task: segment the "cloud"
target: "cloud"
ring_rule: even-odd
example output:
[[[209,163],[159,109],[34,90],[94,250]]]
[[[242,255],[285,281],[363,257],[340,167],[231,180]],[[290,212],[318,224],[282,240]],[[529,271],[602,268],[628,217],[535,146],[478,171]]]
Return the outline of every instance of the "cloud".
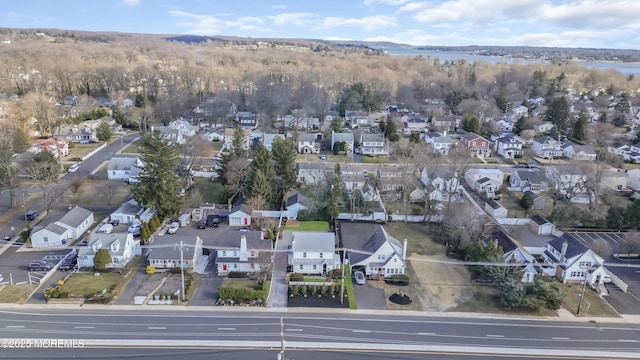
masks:
[[[376,4],[380,4],[394,6],[398,6],[408,2],[410,0],[364,0],[364,5],[369,6]]]
[[[121,0],[122,3],[129,6],[137,6],[141,4],[141,0]]]
[[[289,6],[282,4],[278,4],[280,5],[274,5],[270,8],[278,10],[287,9],[288,7]]]
[[[169,10],[169,14],[175,17],[184,19],[176,24],[181,27],[187,28],[187,33],[191,34],[206,35],[234,34],[240,36],[251,36],[238,33],[237,30],[260,32],[271,32],[272,30],[262,27],[264,20],[258,17],[244,17],[233,20],[224,20],[208,15],[195,14],[177,10]]]
[[[334,28],[344,26],[355,27],[359,27],[367,31],[378,30],[382,28],[394,27],[397,26],[395,18],[384,15],[374,15],[376,16],[371,16],[359,18],[328,17],[323,19],[318,26],[320,29],[325,28]]]
[[[555,24],[561,26],[576,28],[608,28],[622,26],[637,22],[640,11],[640,2],[636,1],[614,0],[605,1],[599,0],[585,0],[577,1],[576,0],[557,6],[548,5],[544,7],[544,11],[541,15],[542,18]]]
[[[413,12],[421,10],[426,8],[430,6],[431,5],[427,2],[409,2],[411,3],[407,3],[400,7],[397,11],[397,13],[408,12]]]
[[[273,16],[267,16],[272,20],[274,25],[279,26],[289,25],[302,26],[308,26],[313,23],[313,19],[316,15],[309,13],[283,13]]]

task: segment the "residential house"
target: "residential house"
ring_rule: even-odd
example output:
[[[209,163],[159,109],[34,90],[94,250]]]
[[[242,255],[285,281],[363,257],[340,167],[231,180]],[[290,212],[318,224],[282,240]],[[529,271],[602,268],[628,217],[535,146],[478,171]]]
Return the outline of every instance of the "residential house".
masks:
[[[152,126],[151,129],[152,132],[157,131],[162,134],[163,138],[167,140],[173,144],[181,145],[186,144],[186,139],[182,132],[178,129],[171,128],[170,126]]]
[[[429,194],[429,199],[432,201],[443,202],[448,201],[450,197],[459,193],[460,189],[460,182],[453,168],[446,166],[441,166],[443,167],[429,168],[425,167],[421,172],[421,181],[426,187],[425,192]]]
[[[443,132],[445,133],[433,132],[426,134],[425,138],[425,142],[430,145],[434,152],[444,155],[448,155],[451,148],[453,144],[453,139],[447,135],[446,131]]]
[[[251,225],[251,220],[253,212],[252,207],[244,203],[242,198],[239,198],[234,205],[230,211],[228,216],[229,220],[229,226],[233,227],[238,226],[246,227]]]
[[[570,199],[576,195],[584,193],[587,191],[585,184],[587,179],[587,177],[579,166],[573,165],[555,165],[546,167],[545,174],[550,183],[555,189],[560,191],[561,194],[565,195]]]
[[[351,128],[365,127],[369,127],[373,125],[373,122],[368,113],[362,111],[346,110],[344,119],[345,123],[349,123],[351,126]]]
[[[237,112],[236,115],[236,120],[241,128],[251,130],[256,129],[258,126],[258,115],[250,112]]]
[[[564,233],[563,235],[548,242],[545,252],[542,255],[545,264],[555,270],[554,274],[558,279],[564,283],[580,283],[586,280],[586,284],[594,286],[608,281],[609,277],[603,265],[604,259],[588,248],[575,238],[568,233]]]
[[[291,272],[314,275],[321,275],[325,276],[332,270],[340,268],[341,261],[340,256],[336,251],[335,247],[336,243],[336,235],[332,232],[291,232],[291,247],[288,256],[288,262]]]
[[[636,191],[640,190],[640,169],[631,169],[625,171],[627,175],[627,187],[633,190]]]
[[[464,178],[467,185],[476,191],[480,192],[484,192],[488,189],[494,191],[498,189],[502,186],[504,179],[504,174],[501,169],[493,168],[470,168],[465,173]]]
[[[629,174],[626,172],[619,169],[611,169],[613,170],[603,171],[600,183],[601,187],[612,189],[616,191],[620,191],[624,190],[628,188],[628,182]]]
[[[389,277],[396,274],[404,274],[405,270],[405,265],[407,242],[406,238],[403,245],[399,241],[388,234],[381,225],[369,223],[354,223],[344,222],[339,225],[338,230],[339,242],[340,246],[346,249],[346,257],[349,261],[349,265],[352,271],[358,270],[362,271],[368,276],[378,276]]]
[[[262,141],[263,145],[268,149],[266,150],[272,151],[272,147],[274,142],[276,138],[281,138],[279,139],[285,140],[285,135],[283,134],[263,134]]]
[[[169,128],[180,131],[183,138],[189,138],[196,135],[199,130],[198,125],[193,125],[188,121],[184,119],[177,119],[169,123]]]
[[[470,156],[475,157],[482,158],[491,156],[490,142],[486,139],[472,132],[468,132],[461,135],[460,142],[461,145],[466,148],[470,155]]]
[[[387,155],[389,154],[387,141],[382,134],[366,134],[362,133],[360,139],[360,150],[362,155],[369,155],[374,156],[383,155]]]
[[[50,152],[55,158],[64,157],[69,155],[69,145],[64,137],[58,137],[56,141],[52,136],[47,138],[39,139],[34,140],[33,145],[33,152],[38,153],[43,151]]]
[[[422,133],[426,131],[427,126],[427,122],[425,119],[418,117],[411,117],[404,120],[404,125],[403,132],[405,136],[409,136],[414,132]]]
[[[54,247],[65,247],[69,238],[68,232],[66,228],[56,224],[57,223],[50,223],[44,227],[36,226],[31,235],[31,245],[33,248]]]
[[[98,250],[102,249],[106,249],[111,257],[112,261],[106,267],[112,269],[118,269],[123,268],[136,256],[141,254],[140,240],[135,240],[132,233],[111,233],[107,234],[101,233],[94,233],[87,246],[78,248],[78,256],[77,260],[78,268],[90,268],[94,267],[94,258]]]
[[[69,125],[61,126],[60,129],[59,136],[64,138],[67,142],[83,143],[81,144],[97,142],[97,130],[94,128],[86,126],[82,124],[77,125]]]
[[[78,239],[95,223],[93,212],[78,206],[75,206],[70,210],[61,218],[54,223],[67,229],[69,239]]]
[[[533,140],[532,145],[532,149],[535,153],[538,156],[545,159],[551,159],[561,157],[563,153],[561,146],[561,144],[558,140],[554,139],[549,136],[542,136]]]
[[[292,219],[297,219],[299,211],[307,209],[308,199],[303,195],[296,191],[287,197],[286,202],[285,213],[287,218]]]
[[[484,211],[491,216],[495,218],[506,218],[508,213],[507,209],[504,207],[499,203],[491,199],[485,203]]]
[[[117,221],[121,224],[132,224],[137,221],[145,223],[149,223],[152,217],[156,215],[156,211],[151,208],[144,208],[140,207],[136,200],[132,197],[126,201],[118,207],[115,211],[110,214],[110,221]]]
[[[538,215],[533,215],[529,224],[532,232],[538,235],[552,235],[555,230],[555,225],[544,218]]]
[[[224,139],[224,133],[221,131],[216,129],[212,129],[201,135],[202,139],[213,142],[223,141]]]
[[[298,134],[297,152],[301,154],[319,154],[321,150],[320,140],[316,134],[308,133]]]
[[[331,149],[333,152],[334,148],[334,144],[339,143],[337,142],[345,143],[346,145],[346,151],[347,153],[351,153],[353,151],[354,147],[354,134],[350,132],[348,133],[337,133],[333,131],[332,130],[331,143]]]
[[[216,252],[215,263],[218,275],[226,275],[230,272],[258,272],[262,270],[268,269],[272,254],[272,240],[268,239],[263,239],[263,235],[261,231],[223,231],[219,231],[216,247]]]
[[[563,141],[561,147],[563,152],[563,156],[570,159],[574,160],[585,161],[596,161],[596,153],[592,146],[588,145],[582,145],[575,143],[571,141]]]
[[[531,191],[535,193],[543,191],[548,191],[549,187],[549,182],[544,173],[537,170],[526,170],[520,169],[512,172],[509,178],[510,186],[512,190],[525,192],[526,191]]]
[[[534,125],[534,131],[538,134],[542,134],[550,132],[554,125],[551,122],[547,121],[543,121],[539,123]]]
[[[457,123],[455,116],[443,116],[441,117],[433,117],[431,121],[433,130],[438,131],[448,131],[446,132],[455,131]]]
[[[335,164],[331,163],[323,162],[316,162],[312,163],[308,162],[300,162],[296,164],[298,169],[297,174],[297,180],[299,183],[311,185],[319,185],[324,183],[328,179],[333,178]]]
[[[523,142],[514,134],[507,134],[497,139],[495,145],[497,153],[507,159],[513,159],[522,157],[523,153],[522,146],[523,148]]]
[[[235,137],[235,133],[236,129],[234,128],[225,128],[224,133],[224,144],[226,148],[233,149],[233,141]],[[242,129],[243,138],[242,145],[246,150],[251,150],[251,135],[250,137],[251,132],[247,129]]]
[[[341,166],[341,178],[347,192],[351,192],[357,189],[362,189],[362,188],[368,180],[370,175],[375,175],[377,170],[375,165],[367,164],[354,163],[352,164],[345,164]]]
[[[209,260],[209,256],[204,255],[202,239],[198,236],[184,236],[176,235],[174,236],[158,236],[154,238],[154,245],[150,250],[147,258],[149,265],[157,269],[169,269],[180,268],[197,273],[203,273],[206,266]]]
[[[129,183],[138,183],[140,173],[144,168],[144,163],[137,157],[112,157],[109,162],[107,173],[109,180],[123,180]]]
[[[607,146],[607,151],[610,153],[618,155],[621,157],[630,152],[630,146],[617,141]]]
[[[488,240],[496,242],[498,246],[502,248],[503,252],[503,258],[506,263],[517,263],[522,264],[521,268],[523,272],[521,281],[526,283],[533,282],[535,278],[539,273],[536,267],[537,262],[533,256],[516,240],[508,235],[504,231],[500,230],[490,235]]]
[[[502,133],[511,133],[513,132],[514,122],[511,118],[505,117],[504,117],[500,119],[495,123],[499,126],[501,134]]]

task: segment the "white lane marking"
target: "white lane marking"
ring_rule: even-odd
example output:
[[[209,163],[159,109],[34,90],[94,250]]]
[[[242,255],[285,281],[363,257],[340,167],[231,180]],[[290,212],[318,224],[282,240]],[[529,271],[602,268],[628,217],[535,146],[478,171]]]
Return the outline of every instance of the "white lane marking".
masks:
[[[485,336],[489,337],[502,338],[504,338],[504,335],[495,335],[489,334]]]
[[[10,325],[6,326],[6,328],[25,328],[25,326],[13,325]]]
[[[75,326],[76,329],[93,329],[96,327],[92,326]]]
[[[218,328],[218,330],[223,331],[227,330],[228,331],[234,331],[237,329],[235,328]]]
[[[418,335],[424,335],[428,336],[432,335],[436,335],[436,333],[429,333],[419,332]]]
[[[564,337],[552,337],[553,340],[570,340],[570,338]]]
[[[285,331],[297,332],[301,332],[304,330],[302,329],[293,328],[291,329],[285,329]]]
[[[633,343],[638,342],[638,340],[628,339],[620,339],[617,341],[622,342],[629,342]]]
[[[352,330],[353,333],[369,333],[372,331],[366,330]]]
[[[148,327],[149,330],[164,330],[167,328],[165,327]]]

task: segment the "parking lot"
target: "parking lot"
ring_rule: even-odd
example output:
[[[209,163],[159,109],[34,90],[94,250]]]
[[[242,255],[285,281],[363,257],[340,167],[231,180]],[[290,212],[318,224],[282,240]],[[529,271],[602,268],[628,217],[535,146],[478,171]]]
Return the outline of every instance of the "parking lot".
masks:
[[[2,261],[0,261],[0,273],[5,283],[13,282],[13,284],[24,284],[37,283],[48,271],[29,271],[29,263],[35,260],[44,260],[55,266],[71,249],[70,248],[52,251],[44,251],[27,248],[23,243],[15,243],[12,245],[6,243],[2,245],[9,246],[2,255]]]
[[[611,283],[606,285],[610,295],[603,297],[616,311],[622,314],[631,314],[640,315],[640,260],[621,260],[613,255],[626,252],[626,248],[627,242],[624,238],[624,233],[610,232],[572,232],[570,235],[577,239],[588,248],[602,256],[605,261],[605,267],[613,274],[629,285],[627,293],[620,291],[617,286]]]

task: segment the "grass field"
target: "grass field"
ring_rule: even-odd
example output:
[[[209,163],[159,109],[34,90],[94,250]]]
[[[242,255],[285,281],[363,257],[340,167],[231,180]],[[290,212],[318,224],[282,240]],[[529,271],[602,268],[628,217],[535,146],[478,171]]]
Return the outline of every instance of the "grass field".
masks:
[[[360,159],[362,163],[377,164],[383,164],[392,163],[391,159],[387,157],[375,157],[364,155],[360,155]]]
[[[329,231],[329,223],[324,221],[303,221],[298,223],[298,226],[286,226],[283,230],[300,231],[316,231],[325,232]]]
[[[212,182],[205,178],[195,178],[195,184],[196,188],[201,195],[203,202],[208,203],[220,203],[221,197],[223,190],[223,185],[219,182]]]
[[[524,315],[545,316],[555,316],[557,315],[556,311],[542,309],[534,312],[527,310],[512,310],[504,308],[499,301],[499,293],[497,289],[493,287],[478,285],[473,299],[468,301],[448,310],[452,312],[470,312],[483,313]]]
[[[619,317],[619,315],[593,290],[587,287],[584,292],[584,300],[581,306],[581,312],[578,316],[609,317]],[[563,302],[564,308],[573,314],[577,313],[579,301],[579,296],[582,291],[582,286],[579,284],[562,284],[560,288],[563,295],[565,295]]]
[[[28,285],[6,285],[0,292],[0,303],[8,303],[21,304],[26,302],[30,293],[38,287],[35,285]]]
[[[407,254],[432,255],[440,255],[445,254],[446,250],[443,241],[439,241],[437,237],[439,236],[437,233],[438,225],[430,225],[413,223],[393,222],[385,225],[385,230],[392,236],[402,242],[405,239],[407,239]]]
[[[61,287],[60,291],[67,291],[70,297],[83,297],[97,293],[100,294],[106,289],[108,294],[110,289],[113,289],[112,294],[117,295],[128,282],[128,278],[119,273],[100,273],[99,277],[92,273],[74,273]]]

